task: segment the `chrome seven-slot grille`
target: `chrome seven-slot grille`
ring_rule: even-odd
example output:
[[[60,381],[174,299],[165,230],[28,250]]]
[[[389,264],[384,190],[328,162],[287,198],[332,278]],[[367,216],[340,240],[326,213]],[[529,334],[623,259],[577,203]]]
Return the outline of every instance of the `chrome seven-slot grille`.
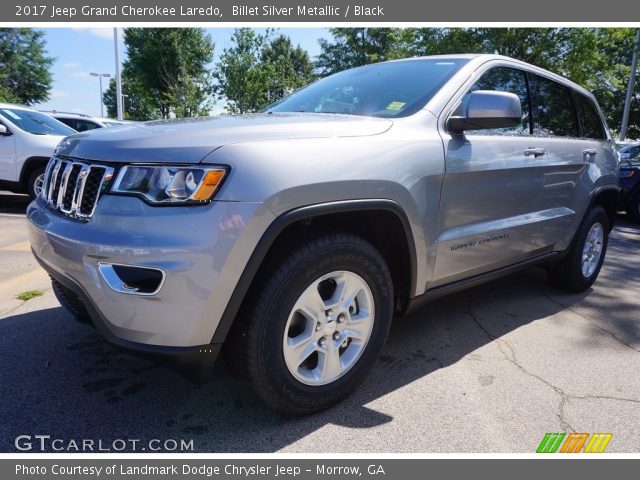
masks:
[[[49,162],[46,170],[44,187],[42,191],[42,196],[50,207],[59,211],[66,215],[82,220],[89,220],[93,214],[100,196],[103,190],[113,177],[114,168],[104,165],[87,163],[71,159],[66,159],[54,156]]]

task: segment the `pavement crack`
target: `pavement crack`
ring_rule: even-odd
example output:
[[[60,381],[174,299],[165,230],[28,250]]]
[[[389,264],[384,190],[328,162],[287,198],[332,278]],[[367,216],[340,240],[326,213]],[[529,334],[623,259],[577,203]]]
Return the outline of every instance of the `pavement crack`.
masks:
[[[467,303],[465,312],[477,326],[491,340],[497,342],[498,348],[505,358],[524,374],[539,381],[549,387],[560,396],[560,403],[556,415],[561,426],[565,431],[569,430],[575,432],[576,430],[566,421],[565,414],[565,404],[573,397],[565,392],[563,390],[542,377],[529,371],[519,362],[512,346],[505,340],[491,333],[480,321],[473,308],[473,297],[470,293]]]
[[[636,399],[621,397],[601,395],[585,395],[583,396],[573,395],[568,396],[572,399],[581,400],[608,400],[624,402],[635,403],[640,404],[640,400]]]
[[[568,393],[541,376],[534,373],[528,370],[519,362],[514,349],[507,341],[493,334],[480,320],[479,315],[475,314],[472,294],[470,295],[467,302],[465,313],[472,321],[487,337],[490,341],[495,341],[502,355],[520,371],[524,374],[539,381],[550,388],[560,396],[560,401],[556,415],[562,429],[568,431],[577,432],[567,421],[565,409],[568,402],[572,400],[607,400],[640,404],[640,399],[601,395],[577,395]],[[597,325],[594,325],[609,334],[618,341],[628,347],[636,351],[638,350],[617,337],[611,332]],[[578,312],[550,297],[547,297],[552,301],[568,309],[593,324],[588,318]]]
[[[556,304],[568,310],[586,321],[591,325],[612,337],[615,340],[624,346],[633,350],[640,353],[640,349],[637,348],[624,340],[618,336],[613,332],[599,325],[592,320],[588,317],[574,309],[572,306],[564,304],[551,296],[547,294],[543,295],[551,301]]]

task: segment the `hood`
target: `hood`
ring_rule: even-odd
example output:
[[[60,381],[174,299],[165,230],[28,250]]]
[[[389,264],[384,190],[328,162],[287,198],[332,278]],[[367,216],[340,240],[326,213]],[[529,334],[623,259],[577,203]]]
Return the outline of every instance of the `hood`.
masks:
[[[210,152],[225,145],[236,143],[273,140],[365,136],[380,134],[389,129],[393,122],[387,119],[331,114],[299,113],[276,113],[232,116],[207,117],[128,124],[118,127],[97,129],[68,137],[59,146],[56,153],[81,159],[110,162],[159,162],[198,163]]]
[[[38,135],[30,134],[31,138],[36,138],[38,143],[45,145],[53,150],[63,139],[68,138],[63,135],[49,135],[51,134],[43,135]]]

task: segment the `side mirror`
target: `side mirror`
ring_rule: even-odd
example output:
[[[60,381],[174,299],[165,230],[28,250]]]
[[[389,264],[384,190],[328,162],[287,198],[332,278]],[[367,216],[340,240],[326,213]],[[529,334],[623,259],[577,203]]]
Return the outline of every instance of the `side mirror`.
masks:
[[[0,124],[0,136],[7,136],[11,135],[11,132],[9,132],[6,126]]]
[[[513,127],[521,123],[522,119],[522,111],[520,99],[517,95],[507,92],[477,90],[471,93],[466,108],[465,116],[459,117],[451,117],[448,122],[448,126],[451,131],[455,133],[461,133],[468,130],[475,130]]]

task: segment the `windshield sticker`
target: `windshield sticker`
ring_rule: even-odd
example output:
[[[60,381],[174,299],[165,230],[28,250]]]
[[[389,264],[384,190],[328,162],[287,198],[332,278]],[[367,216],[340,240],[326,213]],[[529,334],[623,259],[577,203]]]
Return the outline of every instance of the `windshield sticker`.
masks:
[[[21,120],[21,117],[9,110],[4,110],[3,108],[2,112],[12,118],[16,120]]]
[[[398,111],[403,109],[406,104],[405,102],[396,101],[392,101],[387,105],[386,110]]]

